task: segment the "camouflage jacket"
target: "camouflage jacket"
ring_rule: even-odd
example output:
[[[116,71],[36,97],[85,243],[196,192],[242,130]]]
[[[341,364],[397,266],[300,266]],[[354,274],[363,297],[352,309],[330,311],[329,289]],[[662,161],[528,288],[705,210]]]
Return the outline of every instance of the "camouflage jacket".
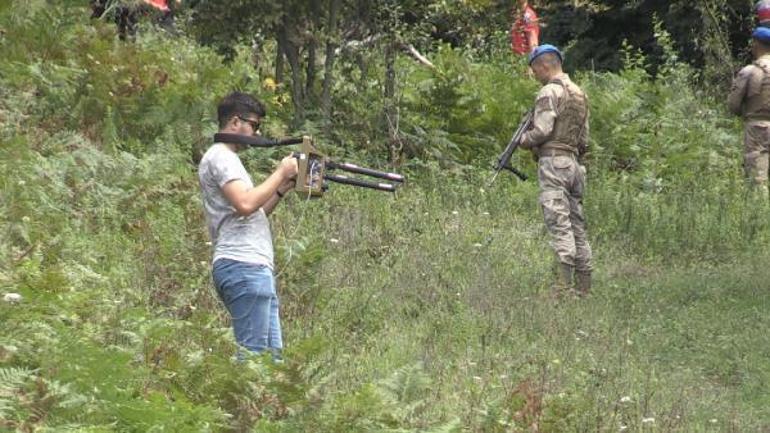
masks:
[[[739,71],[733,81],[732,86],[728,99],[728,106],[731,112],[737,115],[741,115],[748,120],[770,120],[770,55],[764,55],[751,64],[746,66]]]
[[[530,149],[538,156],[548,150],[566,151],[578,155],[583,154],[587,147],[589,133],[588,110],[587,96],[577,85],[572,82],[567,74],[561,74],[555,77],[540,90],[536,98],[532,128],[523,135],[521,144],[523,148]]]

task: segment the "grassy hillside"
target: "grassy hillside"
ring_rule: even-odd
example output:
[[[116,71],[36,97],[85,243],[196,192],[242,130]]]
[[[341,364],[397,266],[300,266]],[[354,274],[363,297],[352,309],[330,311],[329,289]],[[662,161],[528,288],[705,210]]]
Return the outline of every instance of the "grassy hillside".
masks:
[[[250,67],[247,51],[230,64],[181,36],[173,38],[147,29],[135,43],[119,43],[110,24],[89,21],[85,8],[32,1],[0,4],[0,285],[0,292],[21,294],[21,302],[0,302],[0,424],[2,431],[143,432],[147,431],[374,432],[762,432],[770,429],[770,347],[768,301],[770,223],[767,200],[746,189],[740,175],[740,124],[690,82],[695,72],[673,60],[655,81],[643,72],[643,60],[630,48],[621,74],[577,73],[574,77],[590,94],[592,138],[586,206],[597,266],[595,294],[583,301],[552,300],[553,260],[537,204],[537,185],[504,176],[488,187],[489,164],[538,88],[502,50],[487,59],[445,48],[433,54],[440,75],[400,58],[402,129],[416,155],[399,168],[410,180],[396,196],[335,185],[322,200],[307,202],[293,195],[273,218],[287,358],[278,366],[261,357],[237,364],[228,320],[210,284],[210,251],[197,187],[195,154],[211,140],[215,101],[235,87],[258,94],[269,106],[268,130],[275,135],[304,132],[286,130],[291,108],[284,90]],[[374,78],[365,89],[340,79],[334,137],[315,134],[327,153],[374,165],[383,165],[385,142],[365,138],[374,128],[382,91]],[[258,178],[283,151],[250,150],[243,158]],[[516,163],[534,174],[534,164],[522,153]]]

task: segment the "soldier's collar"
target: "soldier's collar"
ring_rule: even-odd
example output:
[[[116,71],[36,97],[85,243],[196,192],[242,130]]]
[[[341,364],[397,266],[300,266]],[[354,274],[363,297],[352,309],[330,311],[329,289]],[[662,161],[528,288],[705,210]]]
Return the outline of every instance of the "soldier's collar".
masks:
[[[548,82],[548,84],[558,84],[563,85],[563,81],[566,79],[570,79],[567,73],[563,72],[551,78]]]

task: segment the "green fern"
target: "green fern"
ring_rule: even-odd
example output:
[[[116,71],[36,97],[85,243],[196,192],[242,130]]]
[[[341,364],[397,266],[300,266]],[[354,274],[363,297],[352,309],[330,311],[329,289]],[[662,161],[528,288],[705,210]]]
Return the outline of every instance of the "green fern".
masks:
[[[393,406],[394,415],[398,418],[408,422],[418,418],[421,410],[426,406],[431,384],[430,378],[425,373],[421,364],[417,363],[412,365],[406,365],[396,370],[386,379],[379,382],[379,388],[388,398],[391,402]]]
[[[36,377],[35,370],[17,367],[0,367],[0,416],[4,417],[10,415],[10,412],[17,402],[16,397],[16,392],[23,387],[26,382],[33,381]]]

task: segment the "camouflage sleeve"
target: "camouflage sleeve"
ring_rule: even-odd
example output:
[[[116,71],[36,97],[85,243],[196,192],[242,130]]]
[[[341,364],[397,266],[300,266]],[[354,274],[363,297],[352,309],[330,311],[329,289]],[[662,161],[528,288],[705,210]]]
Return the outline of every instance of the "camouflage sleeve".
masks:
[[[533,117],[533,123],[531,129],[522,136],[521,148],[530,149],[538,146],[544,143],[552,133],[556,116],[556,110],[558,99],[558,92],[562,90],[560,86],[554,85],[545,85],[538,94],[535,104],[535,109]]]
[[[728,96],[728,107],[731,112],[737,115],[742,115],[742,104],[747,92],[747,90],[753,71],[752,72],[753,66],[749,65],[740,70],[734,79],[732,85],[731,90]]]
[[[590,130],[589,117],[590,119],[590,112],[587,112],[583,129],[581,135],[578,140],[578,148],[579,156],[585,155],[588,151],[588,146]]]

